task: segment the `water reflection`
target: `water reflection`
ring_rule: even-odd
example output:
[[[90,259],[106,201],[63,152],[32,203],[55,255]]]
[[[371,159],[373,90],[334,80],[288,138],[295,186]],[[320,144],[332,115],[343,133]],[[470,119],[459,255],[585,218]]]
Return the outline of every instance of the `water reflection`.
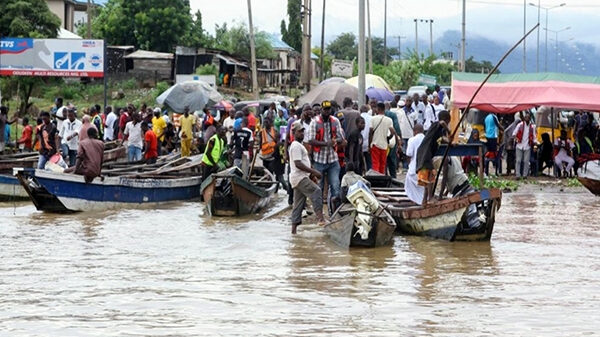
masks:
[[[417,237],[395,237],[393,245],[372,249],[344,249],[333,244],[319,226],[307,224],[301,227],[298,235],[290,236],[289,211],[278,212],[286,207],[284,194],[276,199],[270,212],[234,219],[206,217],[202,204],[195,202],[166,204],[152,209],[126,209],[90,214],[43,214],[27,203],[0,205],[0,308],[0,330],[12,335],[255,335],[365,336],[544,335],[556,336],[596,334],[600,301],[596,296],[600,274],[600,208],[600,202],[585,194],[522,193],[505,195],[491,243],[454,243]]]

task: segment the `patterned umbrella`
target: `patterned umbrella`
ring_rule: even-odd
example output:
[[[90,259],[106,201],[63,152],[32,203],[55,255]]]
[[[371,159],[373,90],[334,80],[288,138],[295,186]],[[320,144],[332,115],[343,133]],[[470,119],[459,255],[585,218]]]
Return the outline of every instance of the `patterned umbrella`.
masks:
[[[215,109],[229,111],[233,106],[230,102],[223,100],[220,101],[220,102],[215,105],[214,106]]]
[[[389,86],[385,80],[380,77],[376,75],[368,74],[366,74],[365,79],[365,84],[366,82],[365,88],[368,88],[367,89],[372,87],[377,88],[381,88],[386,89],[391,92],[393,91],[391,87]],[[350,84],[356,87],[358,87],[358,76],[354,77],[353,77],[346,80],[346,83]]]
[[[327,100],[335,100],[340,105],[345,97],[349,97],[354,100],[358,100],[358,89],[351,85],[345,83],[335,82],[330,82],[316,87],[298,99],[298,107],[306,103],[312,105]]]
[[[391,101],[393,100],[394,96],[392,93],[385,89],[379,88],[374,88],[372,87],[366,90],[366,96],[370,99],[376,99],[378,102]]]
[[[341,77],[330,77],[332,78],[328,78],[319,83],[319,85],[323,85],[324,84],[333,82],[337,82],[341,83],[346,81],[346,79]]]
[[[174,112],[183,113],[185,107],[189,107],[190,111],[197,111],[202,109],[206,106],[216,104],[224,98],[219,93],[207,83],[202,81],[187,81],[174,85],[157,97],[156,102],[162,105],[168,105]]]

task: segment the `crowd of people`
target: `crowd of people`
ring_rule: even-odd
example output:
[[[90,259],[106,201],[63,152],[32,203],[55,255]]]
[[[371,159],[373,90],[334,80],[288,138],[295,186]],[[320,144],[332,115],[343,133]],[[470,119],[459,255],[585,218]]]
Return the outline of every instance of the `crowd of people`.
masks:
[[[282,102],[273,102],[263,110],[247,106],[238,111],[232,109],[206,109],[191,112],[187,107],[182,114],[169,114],[159,108],[148,107],[144,104],[138,108],[131,104],[118,108],[94,106],[80,110],[58,98],[50,111],[41,113],[34,128],[23,118],[23,132],[17,143],[23,151],[39,151],[38,168],[45,168],[49,161],[62,166],[72,172],[85,175],[88,180],[100,175],[104,143],[114,141],[127,145],[127,161],[154,164],[159,156],[178,150],[183,157],[202,153],[203,178],[230,165],[245,169],[244,163],[259,157],[262,165],[274,174],[289,196],[288,203],[293,205],[292,232],[302,221],[301,215],[308,198],[319,221],[323,221],[323,190],[327,190],[325,197],[330,210],[334,210],[344,199],[340,184],[345,174],[364,176],[369,170],[396,178],[400,168],[404,168],[406,195],[418,205],[427,202],[439,163],[433,160],[440,143],[450,143],[450,115],[448,108],[450,93],[436,87],[431,93],[403,98],[397,94],[392,101],[382,103],[370,98],[367,104],[359,107],[353,99],[346,97],[341,103],[330,101],[295,106]],[[554,169],[556,175],[567,175],[579,164],[577,160],[598,152],[600,145],[600,132],[592,114],[581,112],[572,117],[573,142],[564,128],[552,144],[549,134],[543,134],[539,143],[532,113],[522,112],[512,116],[497,116],[491,112],[485,117],[482,138],[478,129],[472,130],[467,143],[483,143],[485,157],[467,156],[449,162],[466,173],[484,161],[487,175],[490,163],[500,175],[504,169],[520,178],[535,175],[548,168]],[[0,107],[0,123],[3,128],[17,121],[7,119],[8,108]],[[0,151],[10,138],[3,134],[0,140]]]
[[[515,177],[519,179],[541,175],[548,169],[548,175],[558,177],[575,176],[579,165],[600,152],[600,127],[591,112],[578,111],[554,127],[558,131],[553,142],[551,132],[539,132],[534,120],[536,116],[535,111],[528,110],[519,112],[513,115],[504,115],[500,118],[494,113],[488,113],[484,120],[483,132],[485,136],[485,141],[477,129],[472,129],[468,143],[482,143],[485,147],[484,155],[485,173],[490,175],[489,166],[494,166],[496,175],[510,175],[514,173]],[[464,157],[462,163],[463,168],[468,172],[479,164],[480,157]]]

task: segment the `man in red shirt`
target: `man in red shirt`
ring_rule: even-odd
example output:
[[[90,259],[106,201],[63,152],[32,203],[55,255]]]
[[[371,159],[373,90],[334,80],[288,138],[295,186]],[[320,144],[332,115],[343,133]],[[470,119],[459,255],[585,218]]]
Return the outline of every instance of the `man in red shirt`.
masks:
[[[22,134],[20,138],[17,142],[19,145],[23,144],[23,152],[31,152],[32,150],[32,138],[33,130],[31,126],[29,124],[29,120],[26,116],[25,118],[24,116],[22,124],[24,128],[22,132]]]
[[[125,111],[123,108],[120,112],[119,123],[119,129],[118,138],[122,140],[124,137],[124,132],[126,124],[131,120],[130,115],[131,117],[132,112],[136,110],[134,108],[130,103]]]
[[[158,156],[157,138],[153,131],[149,129],[148,124],[144,121],[141,125],[142,132],[144,133],[144,141],[145,147],[144,145],[145,150],[144,155],[147,164],[155,164]]]

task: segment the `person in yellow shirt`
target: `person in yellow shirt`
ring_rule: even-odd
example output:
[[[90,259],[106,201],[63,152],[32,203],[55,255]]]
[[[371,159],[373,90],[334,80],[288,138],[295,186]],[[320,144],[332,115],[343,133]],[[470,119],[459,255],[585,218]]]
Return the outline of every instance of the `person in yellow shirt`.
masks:
[[[162,118],[160,108],[155,108],[154,112],[154,116],[152,119],[152,130],[157,138],[157,147],[158,155],[160,156],[162,151],[161,150],[161,146],[164,140],[164,135],[166,128],[166,121]]]
[[[190,156],[191,150],[192,141],[194,137],[195,121],[195,115],[190,115],[189,111],[189,107],[185,107],[184,111],[184,115],[179,119],[180,123],[181,152],[181,156],[184,157]]]

